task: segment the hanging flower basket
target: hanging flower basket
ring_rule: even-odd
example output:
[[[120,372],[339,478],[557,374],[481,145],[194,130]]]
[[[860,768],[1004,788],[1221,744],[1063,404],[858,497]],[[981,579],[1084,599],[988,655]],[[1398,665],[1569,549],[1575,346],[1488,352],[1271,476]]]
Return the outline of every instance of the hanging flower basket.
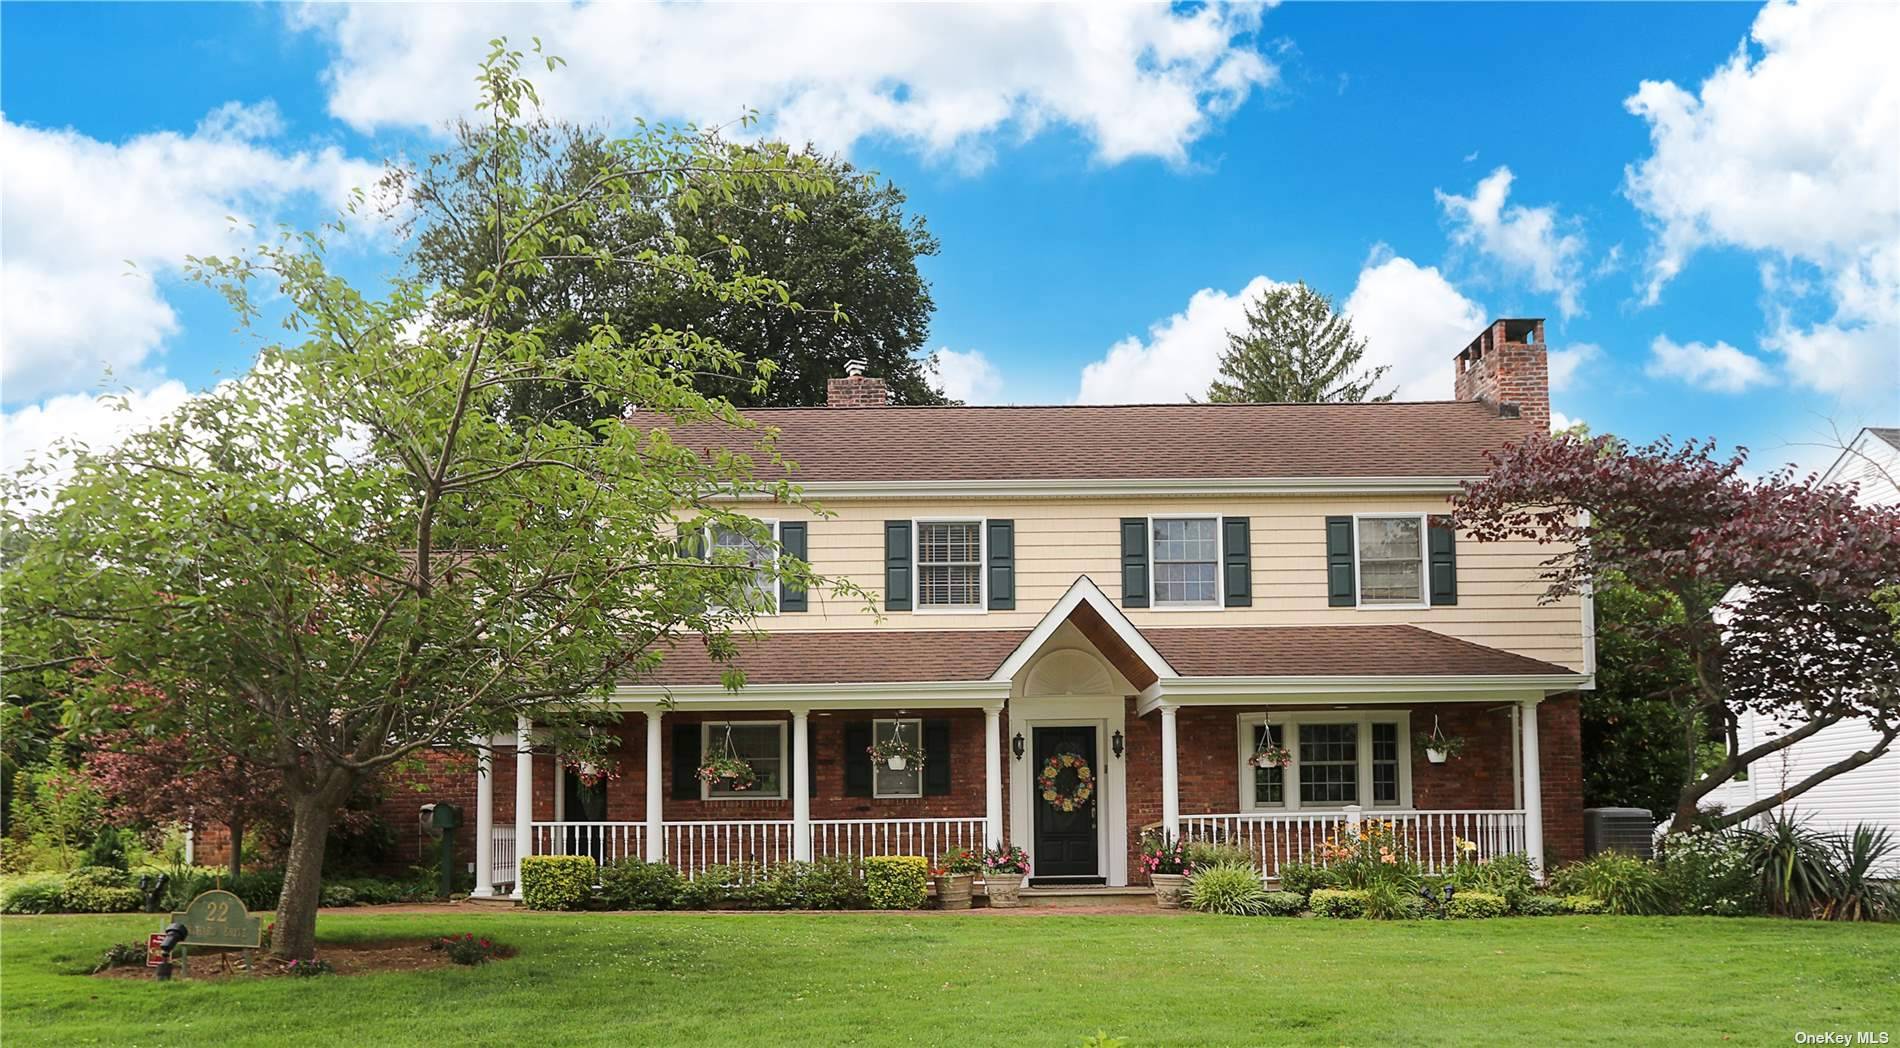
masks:
[[[904,738],[900,727],[896,736],[889,740],[874,743],[866,749],[873,763],[884,763],[892,771],[901,771],[913,764],[921,768],[924,762],[924,753],[921,746]]]
[[[1250,756],[1248,764],[1256,768],[1284,768],[1291,765],[1293,757],[1291,752],[1287,747],[1273,743],[1267,743]]]
[[[698,769],[697,776],[708,785],[731,791],[741,791],[750,789],[757,783],[757,776],[750,764],[735,755],[727,753],[708,756]]]
[[[584,788],[592,788],[606,782],[617,781],[619,777],[618,771],[613,765],[589,760],[569,761],[567,768],[569,774],[573,775]]]
[[[1435,717],[1431,733],[1420,732],[1415,735],[1415,745],[1424,751],[1429,762],[1433,764],[1442,764],[1461,753],[1466,744],[1465,738],[1458,735],[1445,735],[1440,728]]]

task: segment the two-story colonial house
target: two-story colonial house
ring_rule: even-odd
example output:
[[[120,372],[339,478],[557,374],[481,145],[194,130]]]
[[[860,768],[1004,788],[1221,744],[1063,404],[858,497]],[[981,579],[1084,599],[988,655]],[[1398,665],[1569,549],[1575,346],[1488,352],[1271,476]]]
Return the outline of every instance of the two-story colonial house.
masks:
[[[1232,841],[1255,850],[1270,871],[1357,818],[1395,819],[1428,865],[1447,862],[1459,838],[1488,854],[1522,850],[1541,865],[1582,853],[1577,691],[1592,686],[1592,630],[1589,598],[1545,602],[1536,543],[1480,543],[1444,525],[1450,495],[1488,469],[1484,453],[1549,425],[1543,322],[1501,319],[1456,355],[1456,399],[1423,403],[952,407],[889,407],[880,380],[857,374],[831,380],[829,407],[760,410],[823,518],[795,505],[759,509],[783,548],[875,595],[878,609],[814,592],[779,591],[737,660],[749,683],[731,692],[696,645],[680,645],[650,678],[621,688],[617,777],[586,785],[554,756],[500,737],[474,774],[440,785],[439,797],[474,807],[477,894],[505,894],[520,854],[566,852],[667,861],[690,873],[712,864],[887,853],[940,855],[947,847],[1013,841],[1031,853],[1034,884],[1142,884],[1134,859],[1144,828]],[[695,774],[710,754],[740,757],[757,778],[749,790],[726,789]],[[872,761],[870,746],[900,738],[921,747],[922,762]],[[1462,740],[1456,755],[1428,754],[1419,735]],[[1284,764],[1253,759],[1271,744]]]

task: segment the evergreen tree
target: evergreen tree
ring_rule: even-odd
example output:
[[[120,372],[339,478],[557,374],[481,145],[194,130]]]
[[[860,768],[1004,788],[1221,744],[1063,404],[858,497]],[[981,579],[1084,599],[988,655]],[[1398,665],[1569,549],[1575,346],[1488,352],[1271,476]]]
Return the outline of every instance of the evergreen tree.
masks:
[[[1213,402],[1384,402],[1392,399],[1393,392],[1373,393],[1388,366],[1361,370],[1367,341],[1353,332],[1350,318],[1336,311],[1330,298],[1303,283],[1270,287],[1246,308],[1246,329],[1228,334],[1229,347],[1220,360],[1220,376],[1211,386],[1207,398]]]

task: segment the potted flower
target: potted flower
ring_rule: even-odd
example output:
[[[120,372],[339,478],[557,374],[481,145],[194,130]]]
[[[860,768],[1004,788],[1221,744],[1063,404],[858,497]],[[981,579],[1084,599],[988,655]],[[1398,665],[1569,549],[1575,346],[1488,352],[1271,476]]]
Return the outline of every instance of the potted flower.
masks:
[[[1465,737],[1457,735],[1444,735],[1435,717],[1431,733],[1420,732],[1415,735],[1415,744],[1424,751],[1429,762],[1435,764],[1443,764],[1450,758],[1457,757],[1462,751],[1466,743]]]
[[[707,756],[697,771],[698,777],[708,784],[728,791],[741,791],[749,789],[756,784],[756,773],[746,761],[731,753],[721,753]]]
[[[570,760],[567,766],[567,771],[576,778],[582,787],[592,788],[604,782],[616,781],[620,778],[614,765],[587,759]]]
[[[924,754],[921,746],[906,739],[900,726],[892,739],[875,742],[866,749],[873,763],[884,763],[891,771],[902,771],[913,763],[921,768],[924,760]]]
[[[1023,848],[1013,845],[1000,845],[986,850],[982,859],[987,898],[992,907],[1007,908],[1021,906],[1020,891],[1023,880],[1029,869],[1029,856]]]
[[[1291,751],[1283,745],[1268,741],[1249,757],[1248,763],[1254,768],[1284,768],[1291,765],[1293,758]]]
[[[938,886],[938,895],[941,908],[948,910],[970,909],[972,901],[972,889],[976,873],[982,868],[982,861],[976,853],[965,848],[957,847],[946,851],[941,858],[939,869],[934,871]]]
[[[1162,832],[1144,836],[1138,864],[1147,872],[1160,908],[1179,908],[1189,865],[1186,842]]]

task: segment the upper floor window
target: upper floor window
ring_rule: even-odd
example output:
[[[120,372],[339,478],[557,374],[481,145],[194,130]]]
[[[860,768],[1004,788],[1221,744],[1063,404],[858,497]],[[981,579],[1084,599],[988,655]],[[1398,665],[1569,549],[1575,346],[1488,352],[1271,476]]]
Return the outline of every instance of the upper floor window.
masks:
[[[714,562],[748,566],[753,570],[738,589],[746,611],[758,614],[770,614],[776,610],[776,581],[772,570],[776,555],[777,527],[775,521],[760,521],[758,530],[743,530],[720,524],[713,524],[709,530],[708,542]]]
[[[1157,518],[1152,521],[1153,547],[1152,559],[1154,602],[1156,606],[1218,606],[1219,548],[1219,520],[1213,517],[1198,518]]]
[[[1419,515],[1399,516],[1361,516],[1357,523],[1358,603],[1362,606],[1416,606],[1425,604],[1425,563],[1424,518]]]
[[[916,523],[917,608],[979,609],[983,608],[982,577],[982,523],[978,521],[920,521]]]

